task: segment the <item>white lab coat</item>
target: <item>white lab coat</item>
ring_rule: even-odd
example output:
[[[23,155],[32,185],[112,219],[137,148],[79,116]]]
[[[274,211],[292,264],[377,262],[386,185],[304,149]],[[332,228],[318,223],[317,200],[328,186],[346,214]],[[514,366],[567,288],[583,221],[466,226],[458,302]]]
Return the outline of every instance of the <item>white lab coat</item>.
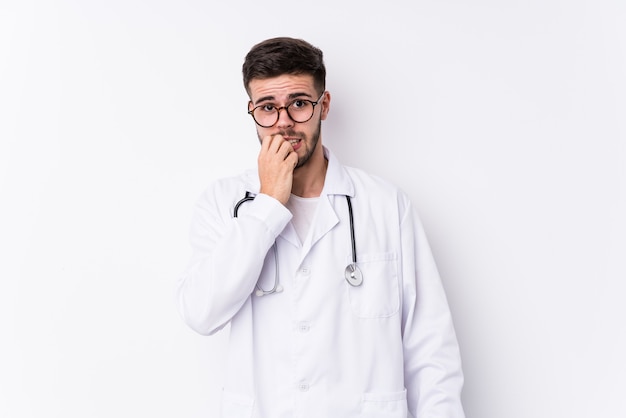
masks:
[[[444,291],[420,222],[406,195],[386,182],[356,169],[342,166],[328,150],[323,149],[329,162],[324,186],[308,237],[301,243],[290,221],[291,213],[276,200],[259,192],[257,170],[213,183],[199,199],[191,229],[192,258],[179,283],[178,296],[180,311],[186,323],[200,334],[211,335],[231,323],[226,380],[223,391],[222,418],[345,418],[358,417],[381,418],[464,418],[460,397],[463,379],[458,345]],[[348,209],[345,194],[352,197],[358,264],[363,274],[363,285],[354,288],[344,280],[344,269],[352,258]],[[283,292],[260,297],[254,294],[257,279],[264,289],[272,289],[276,268],[274,247],[277,251],[278,273]],[[248,191],[257,194],[254,200],[242,204],[237,219],[233,215],[234,206]]]

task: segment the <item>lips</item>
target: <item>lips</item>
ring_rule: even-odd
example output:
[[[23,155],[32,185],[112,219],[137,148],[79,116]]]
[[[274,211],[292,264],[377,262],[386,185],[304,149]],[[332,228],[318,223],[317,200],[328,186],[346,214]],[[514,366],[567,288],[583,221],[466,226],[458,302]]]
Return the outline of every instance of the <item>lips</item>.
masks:
[[[301,139],[295,138],[285,138],[285,140],[289,142],[295,150],[300,147]]]

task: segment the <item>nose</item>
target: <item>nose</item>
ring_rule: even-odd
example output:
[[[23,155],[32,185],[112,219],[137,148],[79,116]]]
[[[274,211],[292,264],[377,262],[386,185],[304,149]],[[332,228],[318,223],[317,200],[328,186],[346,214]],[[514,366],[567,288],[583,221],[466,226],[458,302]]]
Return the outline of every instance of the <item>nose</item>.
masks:
[[[294,122],[289,115],[286,108],[282,108],[278,110],[279,114],[277,123],[276,124],[277,127],[282,128],[290,127],[294,125]]]

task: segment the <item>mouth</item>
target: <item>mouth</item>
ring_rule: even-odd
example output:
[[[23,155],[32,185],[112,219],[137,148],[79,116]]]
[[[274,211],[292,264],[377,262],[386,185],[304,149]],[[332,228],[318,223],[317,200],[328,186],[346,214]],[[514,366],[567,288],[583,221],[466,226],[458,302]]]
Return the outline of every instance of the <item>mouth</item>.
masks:
[[[301,142],[301,139],[297,138],[287,137],[285,137],[285,140],[289,142],[294,148]]]

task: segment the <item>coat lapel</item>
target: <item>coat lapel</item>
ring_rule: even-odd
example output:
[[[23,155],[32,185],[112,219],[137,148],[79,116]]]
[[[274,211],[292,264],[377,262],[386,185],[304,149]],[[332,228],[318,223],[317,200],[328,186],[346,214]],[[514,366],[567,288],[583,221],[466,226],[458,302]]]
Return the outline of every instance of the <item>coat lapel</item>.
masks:
[[[294,227],[292,223],[290,222],[289,222],[282,231],[279,236],[297,248],[300,248],[301,246],[300,240]]]
[[[320,196],[319,204],[309,233],[303,245],[302,258],[303,260],[316,243],[335,227],[339,223],[341,216],[336,212],[341,210],[344,196],[354,196],[354,186],[345,168],[341,165],[333,154],[326,148],[324,148],[324,154],[328,161],[328,166],[323,190]]]

